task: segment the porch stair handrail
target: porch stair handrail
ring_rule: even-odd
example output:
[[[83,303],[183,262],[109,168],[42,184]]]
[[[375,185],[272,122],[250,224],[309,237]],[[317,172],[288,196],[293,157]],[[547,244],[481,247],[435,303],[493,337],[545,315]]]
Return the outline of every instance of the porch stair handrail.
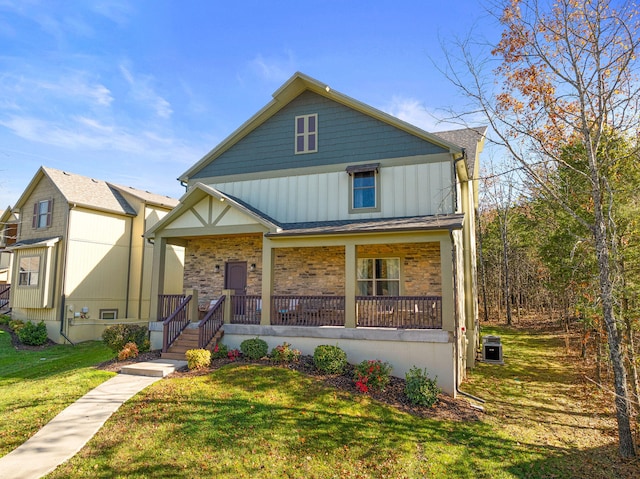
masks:
[[[163,347],[162,352],[168,352],[169,348],[190,322],[188,306],[193,296],[189,295],[181,302],[177,308],[167,319],[163,321]]]
[[[211,341],[224,324],[224,308],[226,296],[222,295],[212,307],[208,311],[200,323],[198,327],[199,332],[198,337],[198,349],[204,349]]]
[[[4,311],[5,309],[9,312],[9,306],[8,308],[10,297],[10,295],[11,285],[7,285],[3,289],[0,285],[0,311]]]

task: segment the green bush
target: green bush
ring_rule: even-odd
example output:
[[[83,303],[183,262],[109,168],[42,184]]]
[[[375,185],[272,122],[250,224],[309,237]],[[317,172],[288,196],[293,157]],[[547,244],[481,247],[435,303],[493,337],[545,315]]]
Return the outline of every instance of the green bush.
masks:
[[[0,325],[9,325],[10,321],[11,321],[11,317],[7,315],[0,315]]]
[[[268,349],[268,344],[264,340],[257,338],[249,339],[245,340],[241,343],[240,348],[244,356],[251,360],[259,359],[267,355]]]
[[[49,340],[45,323],[41,320],[38,324],[28,321],[17,331],[17,335],[22,343],[27,345],[38,346],[45,344]]]
[[[211,360],[211,351],[204,349],[195,349],[186,351],[185,355],[187,359],[188,365],[188,370],[202,369],[210,366]]]
[[[285,342],[283,344],[276,347],[272,350],[271,355],[271,360],[278,362],[298,362],[301,355],[301,353],[298,349],[293,349],[289,343]]]
[[[382,391],[388,384],[390,380],[390,375],[392,368],[389,363],[378,360],[366,360],[355,366],[354,376],[356,387],[363,393],[370,391]]]
[[[135,343],[141,352],[150,350],[150,343],[148,337],[148,331],[147,327],[133,324],[116,324],[105,329],[102,335],[102,338],[105,344],[113,351],[117,353],[122,350],[127,343],[131,342]]]
[[[315,367],[320,371],[331,374],[340,374],[345,370],[347,363],[347,355],[342,349],[337,346],[325,345],[320,345],[315,348],[313,359]]]
[[[437,384],[436,378],[431,380],[427,375],[426,368],[424,371],[414,366],[406,373],[405,394],[412,404],[431,407],[437,403],[438,395],[441,391]]]
[[[214,359],[218,359],[227,358],[228,356],[228,348],[225,344],[219,343],[214,347],[214,348],[211,354],[211,358]]]
[[[9,322],[9,326],[16,334],[25,326],[25,322],[21,320],[12,320],[10,321]]]

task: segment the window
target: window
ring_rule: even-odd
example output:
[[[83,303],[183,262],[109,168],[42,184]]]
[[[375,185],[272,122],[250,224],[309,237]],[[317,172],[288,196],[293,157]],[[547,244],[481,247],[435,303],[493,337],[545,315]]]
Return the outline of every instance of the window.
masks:
[[[21,257],[19,263],[19,277],[18,284],[21,286],[37,286],[39,277],[40,257],[38,256],[32,256],[28,257]]]
[[[357,263],[358,295],[365,296],[400,296],[400,260],[397,258],[360,258]]]
[[[117,319],[118,311],[117,309],[101,309],[99,315],[100,313],[100,319],[107,320],[113,320]]]
[[[295,154],[312,153],[318,151],[318,129],[317,114],[310,114],[312,115],[295,116]]]
[[[349,213],[356,213],[366,211],[380,211],[380,194],[378,182],[378,177],[379,163],[372,164],[349,166],[346,170],[351,176]]]
[[[50,199],[37,202],[34,204],[32,226],[35,229],[50,227],[52,224],[52,217],[53,201],[54,200]]]

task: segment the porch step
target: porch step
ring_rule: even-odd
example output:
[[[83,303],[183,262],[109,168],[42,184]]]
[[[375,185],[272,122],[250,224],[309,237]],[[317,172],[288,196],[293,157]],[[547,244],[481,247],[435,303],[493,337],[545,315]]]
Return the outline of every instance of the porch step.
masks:
[[[181,334],[171,346],[167,352],[161,353],[161,359],[186,360],[185,352],[189,350],[198,348],[198,330],[193,328],[189,328],[184,330]],[[221,328],[205,348],[206,349],[212,351],[217,343],[219,342],[224,334],[224,332]]]

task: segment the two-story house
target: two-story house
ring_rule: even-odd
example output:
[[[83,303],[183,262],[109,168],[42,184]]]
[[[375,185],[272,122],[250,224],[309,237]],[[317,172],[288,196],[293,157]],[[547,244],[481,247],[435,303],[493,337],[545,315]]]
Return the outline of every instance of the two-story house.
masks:
[[[478,155],[484,142],[484,128],[431,134],[349,97],[304,74],[297,73],[273,94],[273,100],[178,178],[188,187],[178,206],[146,232],[146,236],[154,241],[154,265],[152,303],[151,317],[165,322],[153,325],[152,342],[169,352],[173,341],[208,310],[206,318],[199,323],[204,346],[220,326],[208,327],[209,318],[217,317],[224,332],[224,343],[236,348],[243,339],[259,336],[273,347],[286,341],[310,355],[318,344],[338,345],[346,351],[351,362],[377,358],[389,362],[400,377],[412,366],[426,367],[447,393],[454,394],[467,366],[474,364],[477,340],[477,313],[474,216],[477,198]],[[171,244],[185,247],[184,285],[188,293],[178,297],[166,293],[169,269],[162,263]]]
[[[12,252],[12,273],[10,303],[13,319],[45,322],[49,337],[56,342],[74,342],[100,338],[105,327],[121,322],[148,323],[153,247],[143,236],[144,232],[169,212],[177,203],[176,199],[42,166],[37,172],[13,208],[13,218],[19,218],[15,230],[17,238],[5,247]],[[176,273],[166,283],[167,291],[182,292],[183,251],[181,247],[167,248],[166,263]]]

